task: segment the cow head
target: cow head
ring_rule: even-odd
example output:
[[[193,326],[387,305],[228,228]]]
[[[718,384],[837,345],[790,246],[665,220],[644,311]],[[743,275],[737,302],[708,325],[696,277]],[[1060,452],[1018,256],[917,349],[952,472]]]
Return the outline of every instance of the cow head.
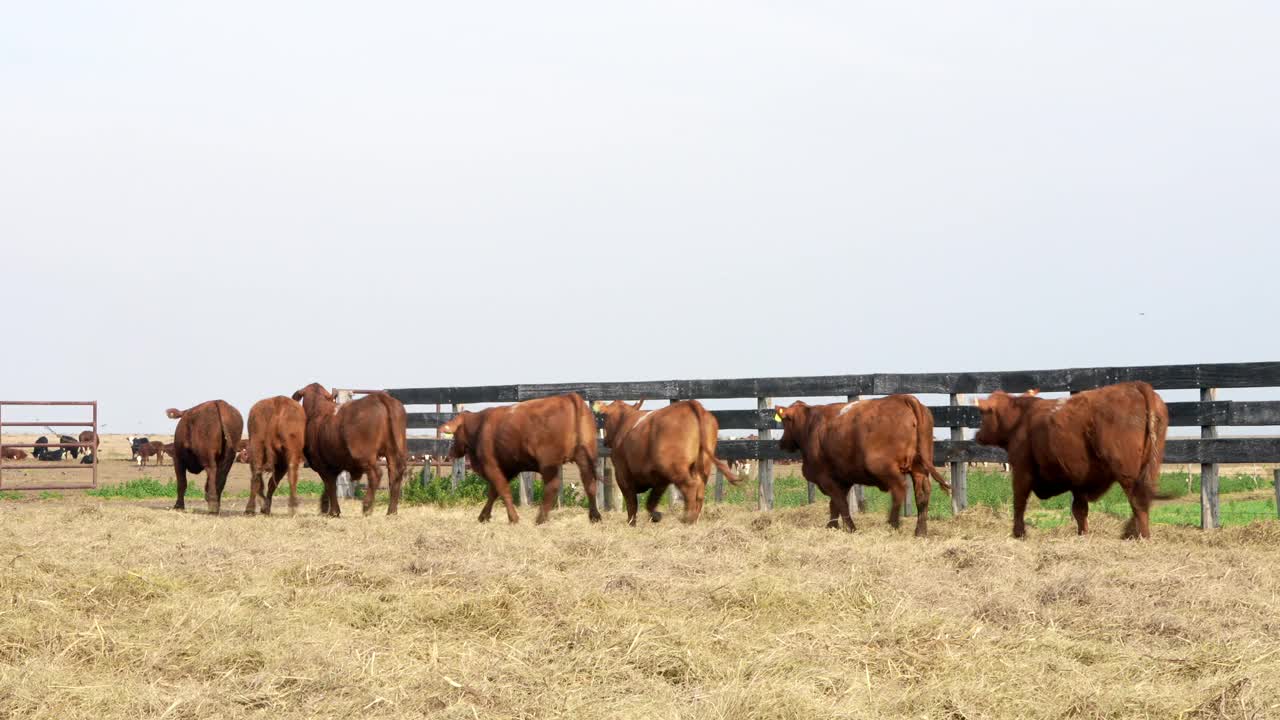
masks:
[[[1038,391],[1032,390],[1021,396],[1012,396],[1002,391],[996,391],[984,400],[979,400],[977,404],[981,417],[981,425],[974,439],[980,444],[1007,448],[1009,441],[1014,429],[1020,421],[1030,402],[1035,402]]]
[[[334,395],[322,385],[318,383],[312,383],[295,392],[292,396],[293,400],[301,402],[307,415],[322,413],[332,414],[336,407]]]
[[[634,406],[620,400],[616,400],[606,405],[600,402],[593,404],[593,411],[602,415],[604,419],[604,441],[606,445],[612,448],[615,442],[620,436],[624,428],[635,423],[627,421],[641,414],[640,408],[645,400],[641,398]]]
[[[439,427],[440,432],[451,435],[453,439],[449,454],[452,459],[459,459],[464,457],[473,450],[472,442],[478,414],[468,411],[463,411]]]
[[[775,419],[783,424],[783,434],[779,442],[780,448],[786,452],[797,452],[801,450],[802,444],[807,435],[810,406],[802,401],[797,401],[785,408],[780,406],[775,406]]]

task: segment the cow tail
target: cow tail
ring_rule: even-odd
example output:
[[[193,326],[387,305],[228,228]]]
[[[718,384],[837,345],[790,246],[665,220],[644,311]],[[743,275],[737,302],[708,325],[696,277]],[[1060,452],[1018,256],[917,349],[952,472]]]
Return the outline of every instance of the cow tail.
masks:
[[[1157,398],[1153,389],[1148,383],[1140,382],[1136,384],[1144,399],[1145,409],[1145,432],[1141,467],[1138,478],[1138,483],[1150,483],[1154,497],[1161,499],[1170,499],[1176,495],[1169,493],[1160,493],[1158,489],[1158,477],[1154,476],[1161,459],[1157,455],[1159,451],[1159,438],[1157,437],[1159,421],[1156,411]]]
[[[707,445],[704,427],[707,420],[713,420],[706,409],[696,399],[689,402],[694,411],[698,426],[699,452],[699,460],[705,454],[710,460],[724,475],[733,485],[740,485],[744,480],[733,472],[725,462],[716,457],[714,450]]]
[[[224,411],[225,403],[219,401],[216,404],[217,413],[224,447],[224,452],[229,452],[233,460],[238,453],[239,448],[236,447],[236,443],[232,442],[224,415]]]
[[[166,410],[166,416],[171,419],[179,419],[185,415],[186,411],[182,411],[175,408],[170,408]]]
[[[571,402],[573,406],[574,433],[576,445],[574,449],[575,456],[579,448],[585,451],[594,469],[599,455],[598,446],[597,429],[595,416],[586,400],[576,393],[572,393]],[[598,482],[601,478],[596,478]]]
[[[383,405],[387,413],[388,434],[391,439],[392,447],[397,462],[401,469],[401,474],[407,464],[407,439],[404,434],[406,415],[403,405],[397,402],[386,393],[379,393],[375,395]],[[397,417],[401,422],[398,429],[397,425]],[[388,454],[388,462],[392,459]]]
[[[916,419],[917,427],[917,457],[919,462],[932,478],[946,491],[951,492],[951,486],[939,472],[933,462],[934,452],[934,442],[933,433],[934,425],[931,413],[916,397],[910,396],[908,400]]]

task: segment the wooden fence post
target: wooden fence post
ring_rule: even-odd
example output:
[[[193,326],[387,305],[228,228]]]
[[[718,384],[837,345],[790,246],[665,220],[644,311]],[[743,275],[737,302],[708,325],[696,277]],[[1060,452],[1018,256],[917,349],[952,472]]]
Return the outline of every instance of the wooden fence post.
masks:
[[[1275,469],[1276,477],[1275,481],[1276,491],[1276,518],[1280,518],[1280,469]]]
[[[1213,463],[1201,463],[1201,523],[1202,529],[1216,529],[1220,527],[1219,488],[1218,467]],[[1214,402],[1216,398],[1216,388],[1202,388],[1200,392],[1200,402]],[[1217,429],[1215,425],[1201,426],[1201,439],[1212,439],[1217,437]]]
[[[338,474],[336,483],[337,487],[337,494],[339,498],[355,498],[354,484],[351,481],[351,476],[349,472],[344,471]],[[335,399],[336,404],[340,406],[352,400],[352,392],[349,390],[338,390]]]
[[[680,490],[676,487],[673,484],[670,489],[670,494],[669,498],[670,506],[673,511],[678,508],[683,507],[685,500]],[[674,404],[680,401],[677,397],[668,399],[669,404]]]
[[[766,459],[759,459],[758,469],[759,487],[758,506],[760,510],[771,511],[774,507],[773,461]],[[770,408],[772,404],[771,398],[761,396],[757,401],[757,409],[766,410]],[[772,440],[772,430],[765,429],[759,432],[759,441]]]
[[[1280,517],[1280,469],[1276,469],[1274,472],[1274,488],[1276,499],[1276,504],[1277,516]]]
[[[455,493],[459,488],[465,477],[465,458],[459,458],[454,460],[452,469],[451,480],[451,488]],[[462,412],[462,404],[451,404],[451,411],[455,414]],[[437,435],[439,435],[439,430],[437,426]]]
[[[598,458],[597,469],[597,473],[600,485],[602,509],[606,511],[610,511],[614,510],[614,492],[612,466],[609,459],[605,457]]]
[[[866,505],[863,485],[854,485],[851,489],[847,497],[847,502],[852,513],[857,513],[865,512]],[[856,402],[860,399],[860,395],[856,394],[849,394],[846,399],[849,403]]]
[[[968,507],[967,490],[967,463],[962,461],[956,462],[950,462],[952,493],[952,506],[953,514],[957,515]],[[950,429],[950,439],[954,442],[964,441],[965,437],[964,428],[958,424]],[[962,406],[962,395],[953,392],[950,396],[950,406],[957,407]]]
[[[533,489],[533,473],[525,471],[519,474],[517,481],[519,486],[518,489],[519,501],[522,507],[529,507],[533,501],[534,496]],[[546,491],[544,486],[544,492]]]
[[[725,478],[722,471],[717,467],[715,470],[714,495],[713,495],[715,503],[719,503],[723,502]]]

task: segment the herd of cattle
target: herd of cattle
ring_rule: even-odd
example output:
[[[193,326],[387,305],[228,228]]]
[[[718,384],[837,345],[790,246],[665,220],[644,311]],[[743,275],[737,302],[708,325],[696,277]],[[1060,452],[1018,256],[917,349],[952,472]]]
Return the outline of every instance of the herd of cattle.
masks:
[[[69,455],[74,459],[79,458],[82,464],[93,464],[98,441],[94,432],[87,430],[80,433],[78,437],[59,435],[56,443],[51,443],[48,437],[42,435],[36,440],[31,454],[34,459],[42,461],[62,461],[65,455]],[[27,453],[19,448],[3,448],[3,459],[12,460],[21,460],[27,458]],[[84,458],[79,456],[83,450]]]
[[[716,466],[735,484],[742,480],[715,455],[719,423],[697,400],[680,401],[652,411],[618,400],[589,407],[580,395],[573,393],[458,414],[440,427],[453,438],[450,456],[465,459],[488,482],[488,498],[478,518],[487,522],[499,497],[512,524],[518,521],[510,483],[521,472],[540,472],[545,487],[536,522],[545,522],[559,491],[561,466],[572,461],[581,473],[591,523],[601,519],[596,499],[597,422],[599,414],[630,524],[637,522],[638,494],[647,491],[646,511],[652,521],[660,521],[659,503],[667,488],[674,485],[685,497],[683,521],[696,522],[701,512],[708,480]],[[178,422],[171,451],[178,489],[175,509],[183,509],[188,473],[206,472],[205,497],[209,511],[216,514],[231,465],[239,454],[251,465],[251,494],[246,513],[268,512],[281,479],[289,479],[291,513],[296,509],[298,468],[305,461],[324,481],[320,513],[338,517],[337,476],[347,471],[353,482],[368,477],[362,512],[371,514],[385,461],[390,495],[388,514],[397,513],[407,461],[405,408],[387,393],[374,392],[340,406],[325,387],[313,382],[290,397],[278,396],[257,402],[250,411],[247,442],[241,413],[223,400],[208,401],[184,411],[167,410]],[[1025,536],[1024,514],[1030,493],[1042,499],[1069,492],[1078,533],[1087,533],[1089,504],[1118,482],[1134,511],[1125,537],[1150,537],[1149,509],[1154,498],[1169,419],[1165,403],[1146,382],[1131,382],[1086,391],[1061,399],[1041,399],[1034,390],[1018,396],[998,391],[978,403],[982,422],[975,441],[1007,450],[1012,475],[1015,537]],[[932,482],[951,490],[933,463],[933,417],[914,395],[897,396],[828,405],[795,404],[775,408],[775,418],[782,426],[781,449],[800,454],[803,476],[831,499],[829,527],[855,530],[847,499],[853,485],[875,486],[890,496],[889,524],[898,528],[910,477],[918,511],[915,535],[926,536]]]

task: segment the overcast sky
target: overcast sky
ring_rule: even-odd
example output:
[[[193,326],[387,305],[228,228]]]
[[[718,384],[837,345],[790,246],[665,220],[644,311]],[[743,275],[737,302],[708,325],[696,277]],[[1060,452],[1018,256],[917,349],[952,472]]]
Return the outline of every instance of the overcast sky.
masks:
[[[679,2],[260,3],[8,3],[0,23],[0,297],[7,322],[0,353],[0,397],[99,399],[106,432],[168,431],[163,409],[223,397],[241,408],[316,380],[331,386],[392,387],[532,382],[1003,369],[1278,359],[1280,184],[1280,5],[1272,3],[765,3]]]

